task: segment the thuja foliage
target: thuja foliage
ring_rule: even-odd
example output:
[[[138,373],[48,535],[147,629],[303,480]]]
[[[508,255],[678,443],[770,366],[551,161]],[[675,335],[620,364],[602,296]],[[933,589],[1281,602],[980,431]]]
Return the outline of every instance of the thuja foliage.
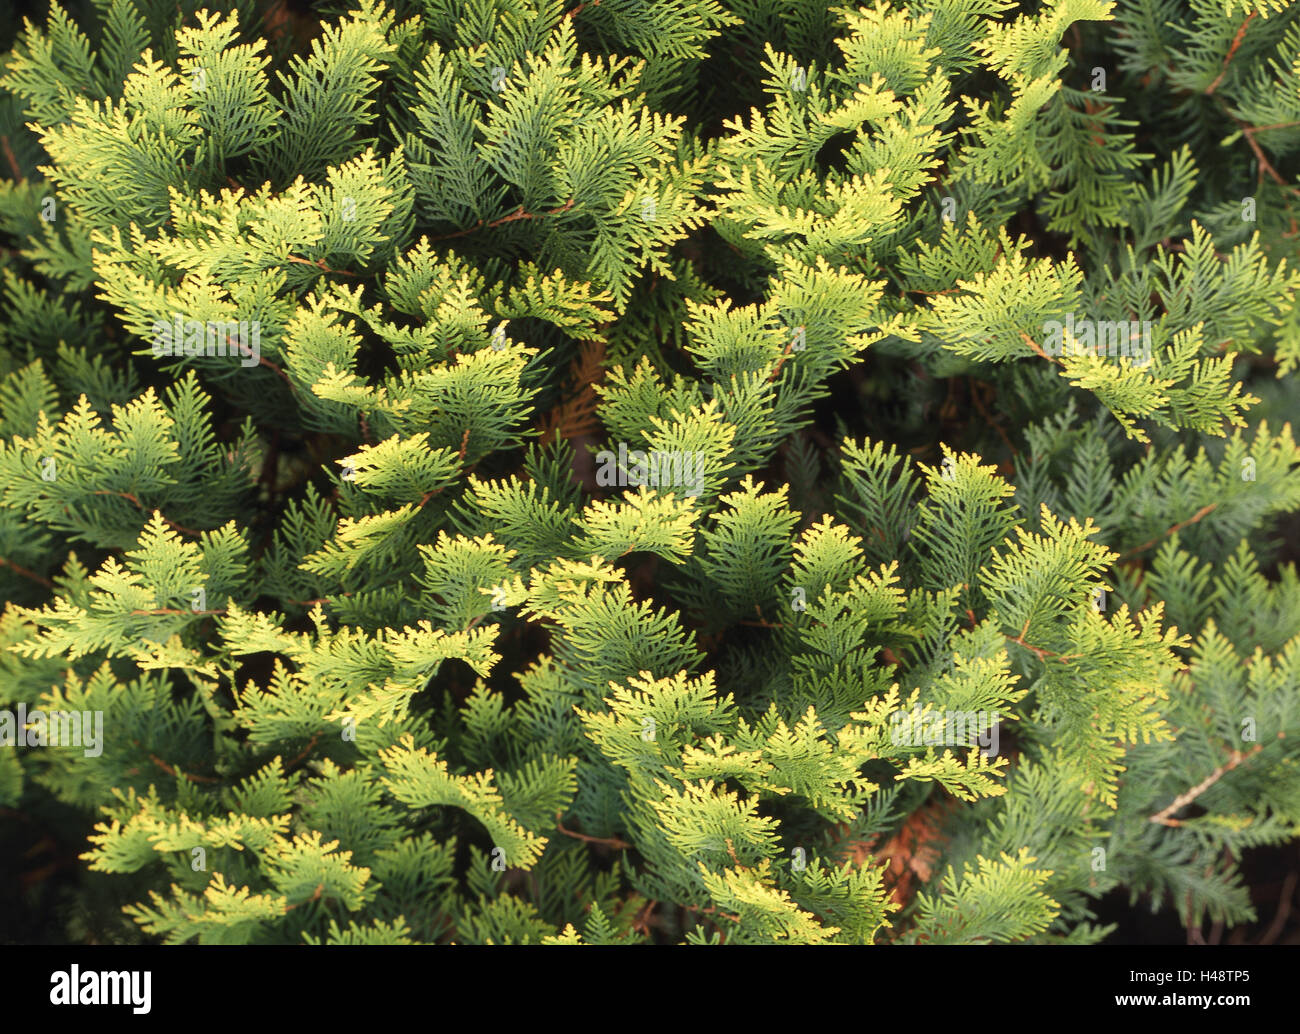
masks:
[[[836,4],[807,0],[358,0],[296,26],[274,4],[96,0],[26,21],[1,64],[0,577],[0,705],[103,715],[102,750],[40,743],[0,751],[0,806],[75,830],[81,877],[57,910],[68,938],[214,943],[763,943],[1098,942],[1097,899],[1116,891],[1198,929],[1258,918],[1239,869],[1244,852],[1300,834],[1300,580],[1279,538],[1280,520],[1300,509],[1300,451],[1286,422],[1300,362],[1295,171],[1300,142],[1300,17],[1279,0],[940,0]]]

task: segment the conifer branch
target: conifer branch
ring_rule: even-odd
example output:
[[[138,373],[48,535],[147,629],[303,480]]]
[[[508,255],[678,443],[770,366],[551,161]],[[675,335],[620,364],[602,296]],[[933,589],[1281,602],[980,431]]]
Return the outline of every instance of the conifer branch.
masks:
[[[1058,365],[1063,365],[1062,361],[1058,358],[1048,355],[1042,347],[1027,334],[1022,331],[1019,335],[1022,339],[1036,354],[1045,359]]]
[[[312,607],[329,603],[333,603],[338,598],[350,597],[355,594],[351,592],[344,592],[325,597],[318,598],[304,601],[294,600],[286,600],[287,603],[299,606]]]
[[[152,753],[145,751],[147,757],[156,765],[173,778],[183,778],[192,782],[214,784],[223,782],[220,778],[188,773],[170,765]],[[133,745],[140,749],[145,750],[138,740],[132,739]]]
[[[352,277],[358,277],[360,274],[344,270],[333,269],[326,264],[323,259],[311,260],[297,256],[289,255],[287,261],[298,264],[306,265],[318,268],[327,273],[347,276]]]
[[[108,490],[97,490],[92,494],[99,495],[108,495],[122,498],[132,503],[140,509],[147,511],[147,507],[132,493]],[[176,531],[198,537],[202,532],[185,527],[169,519],[155,508],[152,512],[158,515],[163,522]]]
[[[315,888],[312,894],[307,900],[290,905],[285,905],[285,912],[291,911],[303,905],[314,903],[320,900],[322,896],[325,884],[320,882]]]
[[[1217,508],[1218,503],[1211,503],[1205,505],[1190,518],[1174,525],[1158,537],[1127,551],[1121,555],[1120,560],[1124,560],[1141,553],[1157,545],[1165,539],[1182,529],[1197,523],[1204,517]]]
[[[537,213],[528,213],[521,205],[513,212],[508,215],[486,223],[481,219],[473,226],[454,232],[429,238],[430,242],[437,242],[454,239],[468,235],[483,229],[492,229],[515,221],[540,219],[560,214],[573,208],[576,199],[571,198],[562,205],[548,211]]]
[[[769,383],[775,382],[781,371],[784,365],[793,354],[793,348],[794,342],[792,341],[786,345],[783,351],[779,357],[768,379]]]
[[[556,831],[564,835],[588,843],[598,844],[621,850],[632,849],[633,845],[615,837],[607,838],[602,838],[591,836],[567,829],[561,822],[563,812],[557,812],[555,817]]]
[[[1028,618],[1019,634],[1014,637],[1006,636],[1007,640],[1023,647],[1034,653],[1041,662],[1050,657],[1067,664],[1072,660],[1081,658],[1083,654],[1063,654],[1039,647],[1025,641],[1024,637],[1029,627],[1030,621]]]
[[[319,740],[320,732],[313,734],[305,748],[285,765],[286,774],[294,770],[311,752],[316,746]]]
[[[1036,646],[1025,641],[1022,636],[1013,637],[1007,636],[1008,641],[1024,647],[1036,655],[1040,661],[1044,661],[1048,658],[1054,658],[1062,663],[1068,664],[1071,660],[1078,659],[1082,654],[1060,654],[1050,650]]]
[[[258,360],[259,365],[264,366],[270,369],[281,379],[286,383],[292,393],[297,394],[297,388],[289,377],[280,366],[263,356],[259,355]]]
[[[573,18],[587,7],[592,7],[599,6],[601,0],[585,0],[567,12],[562,16],[567,19]]]
[[[1238,127],[1251,150],[1259,166],[1259,180],[1262,184],[1265,174],[1286,193],[1300,197],[1300,189],[1293,186],[1281,175],[1268,159],[1255,137],[1255,133],[1271,128],[1285,128],[1288,124],[1282,123],[1274,126],[1250,127],[1234,114],[1229,106],[1219,101],[1220,108]],[[1292,233],[1296,233],[1296,221],[1292,218]]]
[[[1200,783],[1176,797],[1173,802],[1159,812],[1149,817],[1149,821],[1173,827],[1183,826],[1183,821],[1171,818],[1174,813],[1193,801],[1227,774],[1262,750],[1263,744],[1257,744],[1249,750],[1244,752],[1232,750],[1229,761],[1220,766]]]
[[[1300,127],[1300,121],[1287,121],[1289,122],[1276,123],[1260,126],[1246,126],[1243,131],[1247,134],[1252,134],[1275,130]]]
[[[1250,24],[1256,17],[1259,12],[1251,11],[1243,22],[1236,34],[1223,61],[1223,67],[1219,74],[1205,90],[1205,95],[1213,95],[1226,75],[1230,62],[1243,41],[1244,36]]]
[[[7,135],[0,135],[0,145],[13,172],[16,183],[22,183],[24,179],[19,165],[12,149]]]
[[[638,933],[648,936],[650,932],[652,911],[661,903],[655,900],[649,900],[638,912],[632,921],[631,928]]]
[[[703,915],[717,916],[723,918],[739,923],[742,919],[739,915],[720,910],[715,906],[710,906],[706,907],[691,905],[683,905],[682,907],[685,911],[697,913]]]
[[[969,376],[967,379],[972,400],[985,423],[994,429],[1010,451],[1013,456],[1019,456],[1020,451],[1012,442],[999,422],[995,420],[981,396],[978,387],[979,382]]]
[[[804,28],[795,54],[757,4],[564,2],[524,49],[510,18],[486,18],[473,42],[401,18],[391,0],[359,0],[352,14],[303,20],[299,58],[287,63],[232,12],[151,21],[147,62],[137,21],[87,4],[29,28],[0,60],[0,97],[23,137],[0,137],[0,162],[22,185],[2,192],[0,515],[10,569],[43,604],[12,608],[4,671],[26,662],[56,704],[100,714],[131,756],[0,755],[0,798],[17,793],[80,810],[94,869],[148,879],[130,917],[164,943],[642,942],[800,943],[1097,941],[1087,902],[1116,880],[1181,917],[1197,942],[1251,917],[1233,867],[1244,851],[1294,840],[1300,799],[1298,715],[1270,710],[1269,800],[1227,773],[1259,751],[1198,755],[1211,713],[1254,715],[1258,687],[1294,683],[1295,586],[1269,549],[1281,517],[1300,511],[1300,444],[1264,420],[1296,402],[1296,189],[1282,160],[1300,134],[1291,22],[1199,3],[1176,28],[1097,0],[1075,3],[1073,24],[1033,11],[954,21],[936,60],[916,5],[854,5]],[[174,308],[254,370],[201,361],[163,385],[139,342]],[[236,881],[170,887],[157,864],[201,826],[242,854]],[[1020,848],[1051,843],[1077,858],[1097,834],[1151,862],[1102,878]],[[1136,549],[1122,502],[1218,499]],[[1120,47],[1113,95],[1153,97],[1127,114],[1059,73]],[[480,346],[498,319],[577,356],[546,376],[526,349]],[[938,704],[999,716],[1016,732],[984,755]],[[485,49],[511,68],[503,104],[464,76]],[[335,758],[323,712],[398,731],[359,739]],[[1129,608],[1099,617],[1088,597],[1119,558]],[[830,826],[825,863],[800,877],[786,850]],[[207,77],[185,92],[198,123],[158,114],[200,57]],[[718,75],[745,117],[718,121],[711,92],[672,88]],[[65,456],[131,507],[101,502],[56,469]],[[448,833],[485,830],[500,881]],[[889,117],[889,146],[826,147]],[[922,744],[893,735],[914,701],[926,700]],[[600,30],[573,49],[575,19],[600,3]],[[224,318],[255,309],[284,333],[273,336]],[[1293,880],[1264,939],[1285,940]],[[1213,512],[1231,535],[1176,534]],[[641,59],[666,66],[671,81],[624,74]],[[841,385],[890,404],[837,407]],[[1073,341],[1094,346],[1087,362],[1064,355],[1065,312]],[[939,871],[945,843],[962,844],[962,871]],[[447,689],[447,707],[424,707],[430,685]],[[361,472],[330,477],[342,450]],[[836,53],[830,75],[800,60]],[[563,817],[627,837],[566,829]],[[1152,116],[1178,105],[1186,126]]]
[[[9,568],[22,576],[35,581],[53,590],[54,585],[51,580],[33,572],[22,566],[1,556],[0,558],[0,564]]]

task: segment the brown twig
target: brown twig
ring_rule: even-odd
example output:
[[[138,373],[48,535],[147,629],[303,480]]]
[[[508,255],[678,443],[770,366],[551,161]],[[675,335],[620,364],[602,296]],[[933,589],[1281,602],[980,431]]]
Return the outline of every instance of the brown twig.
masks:
[[[682,908],[687,911],[694,912],[704,915],[717,915],[731,920],[736,922],[740,922],[741,916],[719,910],[714,906],[703,907],[699,906],[683,905]]]
[[[1268,128],[1282,128],[1287,124],[1279,124],[1275,127],[1251,127],[1242,122],[1227,106],[1220,104],[1226,116],[1232,119],[1242,132],[1244,138],[1250,147],[1260,167],[1258,182],[1262,183],[1265,173],[1285,192],[1300,196],[1300,191],[1289,185],[1268,160],[1253,134]],[[1295,221],[1292,218],[1292,232],[1296,232]]]
[[[1198,522],[1217,507],[1218,503],[1211,503],[1203,507],[1192,517],[1171,527],[1159,537],[1132,549],[1123,554],[1119,559],[1123,560],[1138,554],[1160,543],[1164,539],[1182,529]]]
[[[1234,749],[1231,753],[1229,761],[1220,766],[1199,784],[1176,797],[1172,803],[1161,811],[1149,817],[1149,821],[1172,827],[1178,827],[1183,825],[1182,821],[1171,817],[1175,812],[1193,801],[1225,775],[1262,750],[1262,744],[1256,744],[1252,749],[1243,753]]]
[[[1258,12],[1251,12],[1243,22],[1229,48],[1224,60],[1222,69],[1216,78],[1205,91],[1205,95],[1212,95],[1225,77],[1230,63],[1241,44],[1248,27]]]
[[[310,607],[320,604],[331,603],[338,598],[349,597],[355,594],[351,592],[337,593],[333,596],[314,599],[305,601],[287,600],[284,602],[294,605]]]
[[[311,903],[320,900],[325,885],[322,883],[317,885],[311,897],[305,901],[292,905],[286,905],[286,911],[292,910],[303,904]]]
[[[1015,643],[1033,652],[1041,661],[1045,661],[1048,657],[1052,657],[1063,663],[1068,664],[1071,660],[1080,658],[1084,654],[1059,654],[1048,649],[1035,646],[1027,642],[1021,637],[1008,637],[1008,641]]]
[[[24,179],[22,173],[10,144],[7,136],[0,136],[0,145],[13,172],[16,180],[21,183]]]
[[[649,936],[650,932],[650,916],[654,909],[659,903],[657,900],[651,899],[646,904],[638,913],[634,918],[630,928],[634,931]]]
[[[504,217],[488,222],[481,219],[473,226],[457,231],[443,235],[429,238],[430,242],[435,242],[457,238],[468,235],[484,228],[491,229],[514,221],[538,219],[560,214],[571,209],[575,203],[575,199],[571,198],[559,207],[540,213],[528,213],[521,204],[515,211]]]
[[[1059,654],[1048,649],[1035,646],[1025,641],[1024,636],[1029,626],[1028,618],[1019,635],[1015,637],[1005,636],[1009,641],[1017,644],[1033,652],[1041,661],[1045,661],[1047,657],[1054,657],[1062,663],[1067,663],[1071,660],[1080,658],[1084,654]]]
[[[221,783],[221,778],[187,773],[175,768],[153,754],[145,751],[151,761],[172,777],[182,777],[193,782],[208,783]],[[144,749],[136,739],[131,741],[137,748]]]
[[[1293,193],[1295,188],[1289,188],[1285,180],[1268,160],[1252,134],[1248,133],[1242,133],[1251,148],[1260,166],[1260,180],[1266,172],[1274,182],[1285,189],[1290,189]]]
[[[778,359],[771,374],[768,379],[769,383],[774,382],[779,375],[784,365],[793,353],[793,347],[794,343],[793,341],[787,345]]]
[[[360,275],[349,271],[332,269],[321,259],[313,261],[308,259],[291,255],[287,257],[287,261],[298,264],[302,264],[312,266],[318,268],[327,273],[342,275],[352,277],[356,277]]]
[[[599,844],[619,849],[630,849],[634,846],[617,838],[603,838],[595,837],[569,830],[561,822],[561,812],[557,812],[555,818],[557,831],[564,835],[584,842]]]
[[[1022,331],[1020,335],[1024,341],[1035,353],[1041,357],[1059,365],[1063,365],[1062,361],[1055,357],[1049,356],[1040,345],[1036,342],[1027,334]]]
[[[756,615],[756,620],[739,620],[739,624],[755,627],[774,628],[783,628],[788,627],[783,623],[778,623],[768,622],[764,617],[760,605],[756,603],[754,605],[754,611]]]
[[[574,8],[564,14],[563,18],[573,18],[588,6],[592,7],[599,6],[601,0],[584,0],[584,2],[580,3]]]
[[[1277,123],[1262,126],[1248,127],[1244,128],[1243,132],[1247,134],[1251,134],[1273,130],[1291,128],[1300,126],[1300,121],[1293,121],[1289,122]]]
[[[972,399],[977,409],[988,425],[994,428],[1014,456],[1019,456],[1019,451],[1011,441],[1000,424],[994,420],[981,397],[975,379],[968,376],[967,380]]]
[[[278,375],[288,385],[292,392],[297,393],[295,386],[291,380],[281,367],[264,357],[259,355],[258,360],[259,364],[270,369]]]
[[[8,567],[18,574],[40,583],[53,590],[54,586],[52,581],[13,562],[4,557],[0,557],[0,566],[4,566]]]
[[[92,493],[98,495],[108,495],[121,497],[131,502],[142,510],[149,510],[134,494],[108,490],[97,490]],[[157,514],[165,524],[177,531],[196,536],[202,534],[202,532],[182,526],[168,518],[155,508],[153,512]]]
[[[318,732],[313,735],[305,748],[284,767],[286,772],[292,771],[314,748],[317,744],[321,734]]]

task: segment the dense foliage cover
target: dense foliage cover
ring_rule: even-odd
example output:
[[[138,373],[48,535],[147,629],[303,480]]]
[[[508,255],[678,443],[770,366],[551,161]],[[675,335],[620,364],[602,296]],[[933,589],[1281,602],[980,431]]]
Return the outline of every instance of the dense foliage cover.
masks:
[[[1300,15],[1282,0],[874,0],[359,0],[298,15],[280,3],[100,0],[49,8],[13,32],[0,71],[0,585],[0,806],[77,846],[60,894],[31,883],[58,939],[218,943],[896,943],[1102,940],[1095,902],[1113,890],[1174,913],[1189,930],[1257,918],[1239,868],[1244,852],[1300,833],[1300,580],[1278,533],[1300,504],[1300,453],[1286,420],[1296,403]]]

